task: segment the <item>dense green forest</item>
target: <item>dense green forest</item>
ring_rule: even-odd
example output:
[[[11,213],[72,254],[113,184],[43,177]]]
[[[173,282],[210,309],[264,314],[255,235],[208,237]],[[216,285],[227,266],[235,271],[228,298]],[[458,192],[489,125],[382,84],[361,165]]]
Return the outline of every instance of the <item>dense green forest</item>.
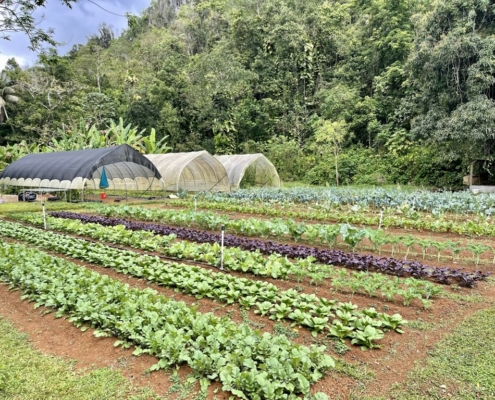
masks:
[[[490,156],[495,140],[495,1],[487,0],[155,0],[138,16],[128,16],[128,28],[118,35],[112,31],[110,19],[83,45],[76,45],[66,56],[53,49],[42,51],[34,67],[22,68],[12,59],[8,63],[0,81],[0,156],[7,164],[24,151],[38,151],[44,147],[61,149],[88,147],[88,131],[106,133],[112,125],[114,132],[130,131],[147,137],[154,130],[160,150],[185,151],[205,149],[214,154],[263,152],[276,164],[283,180],[298,180],[318,184],[336,184],[336,165],[339,183],[409,183],[446,187],[459,186],[471,159]]]

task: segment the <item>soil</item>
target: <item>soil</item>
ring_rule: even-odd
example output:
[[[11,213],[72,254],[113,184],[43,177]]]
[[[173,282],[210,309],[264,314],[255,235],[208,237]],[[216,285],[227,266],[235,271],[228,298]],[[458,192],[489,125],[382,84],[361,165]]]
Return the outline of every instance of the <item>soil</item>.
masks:
[[[477,311],[495,304],[495,292],[489,283],[483,282],[473,289],[461,288],[445,289],[463,296],[476,294],[482,297],[482,302],[456,301],[446,298],[436,299],[431,309],[425,310],[415,301],[407,308],[399,301],[389,302],[359,294],[352,295],[334,291],[327,282],[317,286],[311,285],[307,279],[300,282],[265,279],[283,290],[293,288],[320,296],[354,303],[361,307],[374,307],[379,311],[390,314],[399,313],[407,320],[414,321],[421,319],[426,326],[425,330],[406,328],[403,334],[388,332],[380,342],[382,348],[364,351],[347,343],[349,350],[343,354],[337,354],[336,342],[321,335],[315,339],[305,328],[291,327],[287,322],[282,325],[287,329],[296,329],[299,335],[291,340],[304,344],[325,344],[331,356],[358,367],[362,374],[355,379],[334,371],[329,372],[326,377],[312,386],[314,393],[319,391],[329,394],[333,398],[348,398],[352,396],[382,396],[389,399],[387,393],[394,384],[399,384],[405,380],[408,373],[416,363],[426,358],[429,351],[459,323]],[[114,338],[95,338],[90,330],[82,332],[64,319],[56,319],[42,307],[35,309],[29,302],[20,300],[20,292],[9,291],[6,285],[0,285],[0,315],[12,323],[18,330],[27,334],[31,342],[42,352],[76,360],[78,368],[105,367],[118,368],[135,386],[150,386],[160,395],[165,395],[171,387],[168,373],[161,371],[150,373],[145,372],[158,360],[150,356],[133,357],[131,349],[113,348]],[[200,312],[213,312],[217,315],[226,315],[238,323],[247,322],[254,328],[272,332],[281,325],[265,317],[258,316],[252,311],[243,311],[237,306],[224,304],[205,299],[198,300],[191,296],[177,293],[172,289],[165,288],[107,269],[70,259],[76,263],[95,270],[139,288],[152,287],[164,295],[197,306]],[[229,398],[230,394],[222,392],[220,383],[215,383],[209,388],[208,400]],[[438,259],[424,261],[415,255],[414,259],[436,266],[454,266],[447,255]],[[494,256],[487,256],[481,269],[472,262],[461,265],[467,269],[495,270],[490,259]],[[406,234],[423,235],[436,240],[453,240],[450,234],[437,234],[410,232]],[[184,379],[192,370],[182,365],[179,369],[179,376]],[[387,231],[400,235],[407,232],[403,230],[391,229]],[[482,240],[495,246],[495,239],[485,238]],[[457,240],[467,241],[471,240],[456,235]],[[235,273],[235,275],[258,279],[248,275]],[[461,254],[460,260],[467,255]],[[363,371],[369,375],[367,379]]]

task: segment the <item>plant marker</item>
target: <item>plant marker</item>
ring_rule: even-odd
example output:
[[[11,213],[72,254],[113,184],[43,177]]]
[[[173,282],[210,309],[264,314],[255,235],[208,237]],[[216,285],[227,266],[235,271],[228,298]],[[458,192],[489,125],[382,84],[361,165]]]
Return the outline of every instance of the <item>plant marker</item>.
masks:
[[[225,225],[222,225],[221,228],[221,257],[220,270],[223,270],[224,256],[224,239],[225,229]]]
[[[197,207],[196,196],[194,196],[194,211],[196,212],[197,211]]]
[[[44,227],[45,231],[47,229],[46,216],[45,204],[43,201],[42,204],[43,217],[44,223]]]
[[[382,228],[381,227],[382,222],[383,218],[383,213],[384,211],[383,206],[380,211],[380,217],[378,229]]]

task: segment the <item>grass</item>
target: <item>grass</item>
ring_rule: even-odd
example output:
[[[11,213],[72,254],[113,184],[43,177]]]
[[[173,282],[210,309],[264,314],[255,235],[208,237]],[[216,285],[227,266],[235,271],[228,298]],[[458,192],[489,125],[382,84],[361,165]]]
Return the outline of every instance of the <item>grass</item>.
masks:
[[[18,212],[38,212],[42,211],[42,207],[41,202],[37,201],[38,202],[29,202],[7,203],[0,203],[0,216],[3,216],[9,213]],[[78,204],[62,202],[46,202],[45,205],[46,212],[57,210],[74,210],[84,208],[90,208],[92,203],[84,203]]]
[[[102,203],[95,202],[71,203],[62,201],[60,202],[45,202],[45,209],[47,213],[51,211],[71,210],[76,211],[89,212]],[[42,212],[42,206],[40,201],[34,202],[0,203],[0,216],[4,216],[10,213],[23,212]],[[146,201],[135,199],[128,199],[130,200],[120,203],[116,203],[113,205],[144,205],[155,204],[164,205],[164,199]],[[112,205],[111,203],[106,205]]]
[[[423,331],[429,330],[434,328],[435,324],[432,322],[427,322],[422,319],[423,318],[417,318],[419,319],[409,321],[407,325],[407,327],[413,329]]]
[[[189,375],[183,382],[181,380],[176,371],[175,371],[169,376],[169,380],[171,384],[170,388],[166,394],[167,399],[174,394],[174,399],[181,400],[206,400],[207,396],[207,390],[210,384],[209,380],[204,378],[199,381],[199,390],[195,391],[194,387],[197,386],[198,381],[193,374]]]
[[[480,311],[460,324],[452,333],[438,344],[425,361],[417,365],[411,372],[406,381],[394,387],[388,396],[373,399],[387,399],[391,398],[413,400],[448,398],[459,400],[478,399],[495,399],[495,305],[488,309]]]
[[[149,389],[134,389],[119,371],[106,368],[102,369],[94,369],[84,372],[75,371],[74,362],[66,361],[56,357],[43,355],[32,347],[28,342],[26,336],[17,332],[10,324],[0,318],[0,399],[19,400],[55,399],[60,400],[121,399],[130,399],[139,400],[159,398]]]

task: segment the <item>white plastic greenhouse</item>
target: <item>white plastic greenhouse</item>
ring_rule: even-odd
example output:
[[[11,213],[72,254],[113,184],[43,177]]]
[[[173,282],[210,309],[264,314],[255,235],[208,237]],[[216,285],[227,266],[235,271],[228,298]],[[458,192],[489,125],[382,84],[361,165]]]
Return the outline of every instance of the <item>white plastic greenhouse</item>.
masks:
[[[239,188],[244,179],[245,186],[272,187],[280,188],[280,178],[274,165],[261,153],[256,154],[236,155],[229,155],[215,156],[215,158],[221,162],[227,171],[229,178],[231,191]]]
[[[185,190],[194,192],[205,191],[209,191],[230,192],[230,186],[227,172],[222,164],[209,153],[206,150],[194,152],[180,153],[155,154],[145,155],[157,168],[162,176],[166,191],[174,191]]]

